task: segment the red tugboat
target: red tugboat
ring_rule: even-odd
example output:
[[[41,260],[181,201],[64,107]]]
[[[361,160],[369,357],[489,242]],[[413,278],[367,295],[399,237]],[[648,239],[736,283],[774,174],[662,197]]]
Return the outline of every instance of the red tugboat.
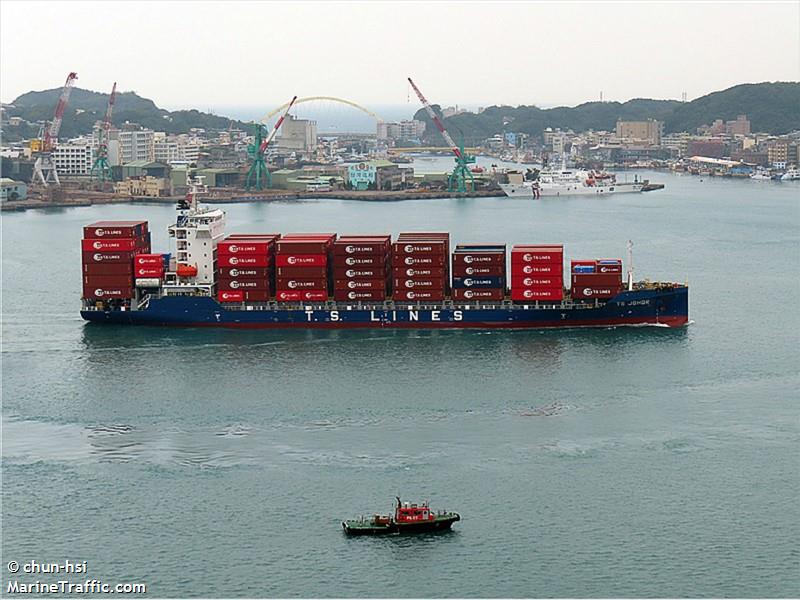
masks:
[[[453,512],[434,512],[430,509],[427,501],[419,505],[414,503],[402,503],[399,497],[396,497],[397,505],[393,516],[376,514],[369,518],[362,517],[359,519],[343,521],[342,526],[347,535],[368,535],[409,534],[447,530],[451,528],[453,523],[460,520],[460,514]]]

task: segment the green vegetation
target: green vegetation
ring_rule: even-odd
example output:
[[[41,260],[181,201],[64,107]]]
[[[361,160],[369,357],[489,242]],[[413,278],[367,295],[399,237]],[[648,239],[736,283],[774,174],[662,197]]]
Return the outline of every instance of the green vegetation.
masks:
[[[117,93],[112,119],[114,126],[119,126],[127,121],[138,123],[144,127],[169,133],[186,133],[192,128],[202,128],[208,130],[227,130],[231,125],[235,128],[248,128],[247,123],[195,110],[168,111],[157,107],[153,101],[139,96],[134,92]],[[109,95],[75,87],[71,92],[70,101],[63,119],[60,136],[68,138],[91,133],[95,122],[104,118]],[[6,107],[8,117],[18,116],[30,122],[52,119],[53,114],[61,88],[23,94]],[[23,126],[19,128],[4,126],[3,137],[8,141],[34,136],[39,132],[36,127]]]
[[[635,99],[624,103],[612,102],[592,102],[573,107],[562,107],[543,109],[533,106],[491,106],[480,114],[464,113],[445,119],[445,125],[457,142],[463,138],[466,145],[474,145],[495,134],[505,131],[540,136],[547,127],[569,129],[578,132],[590,129],[613,131],[617,120],[642,120],[651,118],[664,121],[666,133],[687,131],[693,134],[700,125],[710,124],[716,119],[731,120],[740,114],[746,114],[751,121],[753,131],[781,134],[800,129],[800,82],[745,84],[707,95],[687,103],[670,100]],[[427,122],[424,142],[441,146],[441,137],[422,108],[413,118]]]

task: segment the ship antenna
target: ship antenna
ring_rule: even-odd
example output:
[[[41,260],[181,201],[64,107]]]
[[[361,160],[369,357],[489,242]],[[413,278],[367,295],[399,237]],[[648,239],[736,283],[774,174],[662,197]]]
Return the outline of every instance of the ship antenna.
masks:
[[[634,271],[633,264],[633,242],[630,240],[628,240],[627,245],[627,251],[628,269],[627,273],[628,277],[628,291],[633,291],[633,275]]]

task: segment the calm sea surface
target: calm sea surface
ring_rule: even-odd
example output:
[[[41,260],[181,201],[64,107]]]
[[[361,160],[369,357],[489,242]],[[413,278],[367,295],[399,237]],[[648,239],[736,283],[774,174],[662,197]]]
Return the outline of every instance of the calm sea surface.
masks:
[[[570,258],[624,256],[626,239],[634,239],[636,276],[689,282],[692,325],[679,331],[655,328],[533,332],[358,332],[215,331],[88,326],[79,318],[81,226],[99,219],[149,219],[154,249],[166,250],[171,207],[140,205],[37,211],[3,215],[2,585],[8,584],[7,561],[88,561],[90,577],[107,582],[145,582],[153,596],[464,596],[800,596],[800,375],[800,185],[697,178],[660,173],[647,175],[668,185],[664,191],[639,195],[530,201],[501,198],[374,203],[315,201],[226,206],[229,232],[450,230],[453,242],[564,242]],[[390,509],[395,494],[463,514],[452,533],[419,537],[346,539],[341,532],[341,519]],[[57,581],[65,576],[19,575],[18,581]]]

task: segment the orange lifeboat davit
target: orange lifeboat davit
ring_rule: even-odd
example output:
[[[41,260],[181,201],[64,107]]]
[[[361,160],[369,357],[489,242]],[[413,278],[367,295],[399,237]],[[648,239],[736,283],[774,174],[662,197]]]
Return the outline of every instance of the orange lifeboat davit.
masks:
[[[176,270],[178,277],[182,278],[186,278],[195,277],[198,271],[197,267],[194,265],[178,264]]]

